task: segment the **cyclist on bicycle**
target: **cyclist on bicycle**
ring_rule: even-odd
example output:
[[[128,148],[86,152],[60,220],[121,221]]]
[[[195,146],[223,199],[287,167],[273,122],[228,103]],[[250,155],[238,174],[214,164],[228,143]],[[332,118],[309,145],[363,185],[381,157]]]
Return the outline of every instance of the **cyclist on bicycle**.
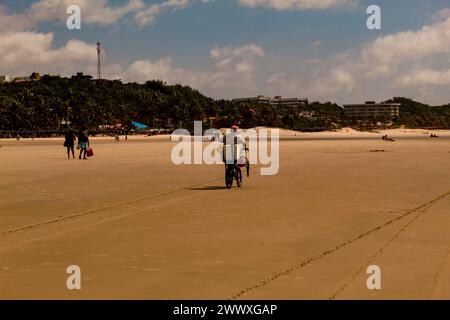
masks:
[[[233,125],[231,128],[231,132],[227,133],[223,138],[223,143],[233,145],[237,143],[238,144],[245,147],[245,141],[241,135],[239,133],[239,128],[237,125]]]
[[[239,128],[236,124],[231,127],[231,132],[227,133],[223,138],[223,144],[225,145],[229,145],[231,146],[231,150],[235,150],[235,146],[238,145],[241,154],[237,155],[236,159],[246,158],[245,157],[245,151],[247,151],[248,150],[246,146],[245,140],[239,133]],[[224,162],[227,163],[227,161],[225,161],[230,159],[225,159],[225,153],[224,156]]]

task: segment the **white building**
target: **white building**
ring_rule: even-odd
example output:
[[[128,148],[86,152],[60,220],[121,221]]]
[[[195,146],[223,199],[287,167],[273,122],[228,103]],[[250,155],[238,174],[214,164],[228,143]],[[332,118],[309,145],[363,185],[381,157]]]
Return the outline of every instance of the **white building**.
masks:
[[[270,100],[271,105],[277,106],[296,107],[304,107],[308,106],[308,99],[304,98],[284,98],[280,96],[275,96],[274,98]]]
[[[235,102],[247,102],[265,104],[270,104],[270,100],[272,100],[268,97],[266,97],[261,95],[256,97],[242,98],[233,99],[232,101]]]
[[[255,97],[243,98],[234,99],[231,101],[236,102],[246,102],[264,104],[268,104],[277,107],[283,106],[290,107],[304,107],[308,105],[308,99],[304,98],[284,98],[280,96],[276,96],[273,98],[268,97],[260,95],[260,96]]]
[[[364,104],[356,104],[344,105],[345,112],[348,117],[353,118],[379,118],[383,117],[392,118],[400,116],[400,110],[401,104],[397,103],[376,103],[371,101]]]
[[[2,83],[11,82],[12,80],[12,78],[8,75],[0,75],[0,83]]]
[[[16,77],[12,80],[17,83],[32,81],[30,80],[32,79],[28,76],[29,77],[24,76],[19,76],[21,77]]]

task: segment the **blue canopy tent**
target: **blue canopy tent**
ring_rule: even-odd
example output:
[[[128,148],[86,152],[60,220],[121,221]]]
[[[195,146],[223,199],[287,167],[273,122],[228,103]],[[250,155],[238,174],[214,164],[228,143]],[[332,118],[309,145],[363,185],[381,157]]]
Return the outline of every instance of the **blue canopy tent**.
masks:
[[[150,127],[146,125],[135,121],[133,121],[132,124],[136,129],[140,130],[144,130],[149,128]]]

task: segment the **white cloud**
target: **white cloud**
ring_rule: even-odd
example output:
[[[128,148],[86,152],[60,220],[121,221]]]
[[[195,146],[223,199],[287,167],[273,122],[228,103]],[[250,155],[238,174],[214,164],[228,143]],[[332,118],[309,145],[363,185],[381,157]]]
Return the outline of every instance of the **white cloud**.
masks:
[[[155,22],[156,16],[160,14],[165,10],[172,8],[173,9],[179,9],[187,7],[191,3],[187,0],[168,0],[164,2],[157,4],[152,4],[143,10],[139,11],[134,17],[137,24],[141,27],[149,25]]]
[[[139,60],[131,64],[125,72],[123,72],[123,79],[126,81],[131,81],[144,82],[148,80],[159,79],[173,84],[176,83],[188,81],[191,76],[191,72],[183,69],[174,67],[170,58],[164,58],[154,62],[147,60]]]
[[[126,82],[144,82],[148,80],[159,79],[172,84],[179,83],[197,88],[207,94],[217,97],[224,97],[253,92],[257,89],[254,74],[257,62],[265,56],[263,48],[255,44],[234,47],[215,47],[210,52],[210,67],[203,70],[177,67],[169,57],[164,58],[154,61],[144,59],[133,62],[127,68],[117,64],[103,66],[103,76],[108,79],[121,79]],[[14,76],[27,75],[34,71],[44,74],[48,73],[69,76],[80,71],[93,75],[96,73],[96,66],[97,58],[96,45],[77,40],[70,40],[64,45],[60,47],[55,47],[53,33],[42,33],[26,31],[0,33],[0,62],[3,74],[9,74]]]
[[[6,32],[0,34],[0,64],[4,73],[21,74],[29,74],[31,70],[40,71],[40,70],[57,73],[64,72],[77,72],[76,66],[92,63],[96,62],[96,45],[77,40],[69,40],[65,46],[56,49],[52,48],[53,40],[53,33],[19,32]]]
[[[277,10],[324,10],[340,6],[346,6],[355,4],[353,0],[239,0],[240,4],[251,7],[255,7],[260,6],[273,8]]]
[[[264,52],[263,48],[254,44],[250,44],[245,46],[237,47],[225,47],[221,48],[217,47],[211,50],[210,55],[211,58],[217,60],[227,58],[239,58],[252,59],[256,57],[264,57]]]
[[[78,5],[81,9],[83,21],[90,24],[105,25],[109,25],[113,24],[130,12],[133,12],[143,8],[145,4],[140,0],[130,0],[123,5],[110,6],[108,0],[96,0],[92,1],[88,0],[42,0],[33,4],[27,11],[27,13],[31,20],[37,23],[55,20],[58,21],[65,21],[67,16],[66,11],[70,5]]]
[[[398,87],[407,87],[428,86],[439,86],[446,85],[450,84],[450,69],[441,71],[439,70],[421,69],[417,69],[419,70],[414,70],[405,74],[401,75],[395,79],[394,84]]]
[[[130,0],[126,4],[119,6],[110,6],[107,0],[96,0],[92,1],[86,0],[42,0],[32,4],[29,8],[21,12],[8,13],[5,8],[0,8],[0,23],[1,31],[9,30],[14,31],[26,30],[37,26],[42,23],[54,21],[65,22],[67,15],[66,10],[71,5],[78,5],[81,9],[83,21],[88,24],[105,25],[109,25],[113,24],[130,12],[133,12],[142,8],[145,4],[140,0]]]
[[[0,5],[0,32],[8,30],[24,30],[33,26],[35,24],[29,18],[26,14],[18,13],[13,14],[9,13],[5,6]]]
[[[274,95],[306,96],[312,100],[325,99],[341,102],[388,99],[394,96],[403,95],[419,99],[426,98],[429,102],[442,103],[450,101],[450,58],[450,18],[441,13],[441,18],[429,25],[417,30],[400,32],[378,38],[348,52],[321,59],[307,59],[303,57],[297,61],[278,61],[276,73],[271,70],[272,54],[267,59],[265,50],[256,44],[237,46],[214,47],[209,53],[209,60],[199,69],[191,67],[180,67],[168,57],[158,59],[144,59],[133,62],[128,66],[106,65],[102,69],[105,77],[142,82],[153,79],[160,79],[172,84],[177,83],[190,85],[211,96],[227,98],[240,96],[261,94]],[[54,46],[52,33],[1,31],[0,36],[0,62],[2,73],[17,74],[28,74],[32,71],[70,75],[77,71],[83,71],[96,74],[96,45],[73,39],[58,48]],[[156,16],[167,10],[184,8],[193,2],[186,0],[172,0],[150,5],[140,0],[132,0],[121,6],[110,6],[107,0],[99,0],[84,15],[92,23],[100,24],[101,9],[107,7],[104,23],[113,23],[129,14],[141,26],[153,23]],[[58,6],[67,0],[42,0],[23,13],[9,13],[4,7],[0,7],[0,30],[10,29],[27,29],[38,21],[50,21],[59,16]],[[278,1],[276,5],[292,9],[298,9],[299,1]],[[274,2],[253,0],[254,5]],[[72,0],[81,4],[89,0]],[[316,42],[312,47],[320,48],[320,42]]]
[[[450,53],[450,17],[448,19],[430,26],[426,26],[417,31],[410,31],[397,33],[379,38],[365,46],[362,52],[362,59],[370,75],[385,74],[389,74],[399,68],[406,64],[411,68],[411,64],[417,64],[424,63],[430,58],[434,59],[441,55]]]
[[[147,4],[142,0],[129,0],[122,5],[111,5],[109,0],[41,0],[34,3],[28,8],[21,12],[9,12],[5,7],[0,5],[0,32],[9,30],[13,31],[28,30],[37,26],[42,23],[56,21],[64,23],[68,16],[66,12],[67,8],[71,5],[78,5],[81,9],[83,23],[102,26],[112,25],[125,18],[127,15],[132,14],[135,22],[138,26],[146,26],[152,24],[155,20],[157,16],[170,9],[182,9],[195,2],[205,3],[211,1],[199,0],[166,0],[159,3]]]
[[[254,77],[255,65],[258,59],[264,58],[264,49],[254,44],[236,47],[215,47],[210,52],[210,57],[213,64],[211,68],[203,71],[175,67],[170,58],[164,58],[154,62],[147,60],[140,60],[133,63],[124,71],[118,72],[115,69],[116,75],[110,74],[110,77],[120,78],[127,82],[131,81],[144,82],[148,80],[159,79],[171,84],[179,83],[192,86],[207,94],[217,97],[235,96],[237,92],[243,93],[256,91],[256,83]]]
[[[438,11],[433,14],[432,18],[436,21],[446,20],[446,19],[450,18],[450,8],[445,8],[443,9]]]
[[[339,84],[342,89],[363,95],[367,98],[382,94],[385,99],[399,94],[419,99],[426,99],[431,103],[447,103],[450,99],[450,92],[447,87],[450,83],[450,16],[448,18],[423,27],[419,30],[400,32],[378,38],[362,46],[361,50],[352,50],[342,55],[331,58],[320,72],[320,78],[325,79],[330,76]],[[326,67],[331,68],[332,72],[326,72]],[[339,67],[340,72],[332,71]]]
[[[312,99],[324,99],[342,102],[355,102],[367,100],[382,100],[401,95],[436,104],[448,103],[450,99],[450,58],[450,17],[414,31],[400,32],[380,37],[355,49],[320,60],[306,60],[310,68],[304,68],[302,73],[296,74],[292,72],[278,72],[269,77],[266,83],[267,94],[297,95],[307,96]]]
[[[348,95],[354,88],[356,84],[356,81],[353,75],[345,69],[338,67],[331,67],[331,70],[322,69],[324,70],[317,69],[311,74],[300,75],[284,73],[276,73],[269,77],[266,83],[266,91],[271,95],[284,95],[298,97],[307,97],[313,100],[323,98],[334,101],[333,96],[337,93]]]
[[[444,19],[445,15],[441,12],[441,18],[432,24],[415,31],[400,32],[379,38],[363,47],[359,55],[352,55],[352,61],[347,67],[357,79],[358,87],[365,92],[375,91],[382,92],[386,95],[402,95],[412,97],[430,103],[441,104],[450,102],[450,92],[448,88],[450,81],[450,17]]]

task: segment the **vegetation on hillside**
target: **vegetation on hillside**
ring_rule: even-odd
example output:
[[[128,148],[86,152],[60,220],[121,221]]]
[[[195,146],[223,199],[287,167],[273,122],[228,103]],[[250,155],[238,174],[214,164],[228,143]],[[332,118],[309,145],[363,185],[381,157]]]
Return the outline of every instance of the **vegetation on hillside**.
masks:
[[[132,121],[141,122],[153,128],[165,128],[170,129],[181,128],[192,129],[194,120],[202,120],[206,129],[212,125],[219,128],[238,123],[243,129],[258,126],[279,127],[301,131],[328,130],[345,126],[361,126],[361,122],[346,118],[342,108],[336,104],[314,102],[305,107],[294,109],[290,107],[277,107],[266,105],[217,100],[204,96],[198,91],[187,86],[175,85],[168,85],[160,81],[149,81],[144,84],[126,83],[105,80],[93,81],[88,78],[76,77],[71,79],[58,77],[44,76],[41,80],[19,83],[6,83],[0,85],[0,132],[61,132],[69,125],[74,128],[85,128],[95,133],[104,130],[112,130],[120,123],[123,130],[130,130]],[[402,103],[401,116],[392,122],[397,126],[403,125],[413,128],[421,127],[450,129],[450,105],[432,107],[404,98],[395,98],[389,101]],[[370,127],[377,124],[380,119],[369,119],[363,124]]]

